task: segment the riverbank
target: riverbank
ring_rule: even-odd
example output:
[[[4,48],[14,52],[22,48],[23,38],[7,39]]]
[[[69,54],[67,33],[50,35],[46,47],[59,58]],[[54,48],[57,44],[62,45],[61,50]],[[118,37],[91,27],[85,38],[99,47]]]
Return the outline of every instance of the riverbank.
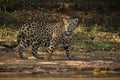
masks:
[[[61,51],[56,51],[54,55],[53,53],[53,60],[49,61],[47,59],[47,55],[44,51],[43,53],[41,52],[39,50],[39,54],[40,52],[42,57],[43,55],[44,59],[43,60],[39,60],[34,58],[28,51],[24,52],[29,56],[29,59],[27,60],[21,60],[17,54],[16,52],[12,51],[1,51],[0,55],[1,54],[3,56],[0,56],[0,76],[3,77],[8,77],[13,76],[13,77],[17,75],[18,76],[30,76],[37,75],[39,76],[44,74],[46,76],[47,74],[50,78],[50,75],[54,75],[55,76],[60,75],[60,77],[64,77],[63,78],[68,76],[71,75],[70,77],[81,77],[80,75],[82,75],[82,77],[111,77],[119,77],[120,71],[120,65],[119,61],[120,61],[118,57],[119,57],[119,54],[115,55],[117,54],[113,53],[112,56],[111,58],[110,52],[99,52],[99,56],[98,57],[94,57],[98,55],[98,52],[94,52],[90,53],[87,52],[82,55],[84,53],[82,52],[78,54],[76,53],[78,52],[72,52],[73,56],[77,59],[73,60],[68,60],[66,57],[65,53]],[[108,55],[101,55],[103,54],[107,53],[106,54]],[[97,55],[93,55],[96,53],[97,53]]]

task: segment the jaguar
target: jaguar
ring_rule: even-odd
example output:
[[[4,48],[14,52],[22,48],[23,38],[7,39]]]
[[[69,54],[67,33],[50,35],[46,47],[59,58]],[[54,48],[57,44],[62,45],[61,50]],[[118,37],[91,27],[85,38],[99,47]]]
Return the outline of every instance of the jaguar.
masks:
[[[68,59],[72,60],[73,58],[73,56],[71,54],[71,43],[73,35],[73,32],[76,28],[78,24],[78,18],[68,18],[70,19],[63,18],[63,20],[61,21],[52,23],[48,21],[38,21],[28,22],[22,25],[22,26],[19,30],[17,38],[17,41],[15,45],[14,46],[10,46],[4,45],[3,46],[11,47],[13,48],[19,45],[18,53],[19,53],[20,58],[24,59],[28,59],[28,57],[23,53],[27,47],[31,46],[32,50],[31,49],[31,54],[38,59],[43,59],[43,58],[40,54],[36,53],[38,52],[38,48],[41,46],[43,46],[47,47],[48,58],[49,60],[53,59],[51,57],[54,52],[55,49],[57,45],[61,44],[66,53]]]

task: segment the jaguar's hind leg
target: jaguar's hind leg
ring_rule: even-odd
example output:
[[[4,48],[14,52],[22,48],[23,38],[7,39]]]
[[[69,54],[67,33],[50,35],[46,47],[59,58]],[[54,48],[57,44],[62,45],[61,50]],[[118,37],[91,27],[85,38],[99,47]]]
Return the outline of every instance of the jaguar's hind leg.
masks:
[[[39,44],[35,43],[37,44],[32,44],[32,55],[38,59],[43,59],[43,57],[41,57],[41,55],[36,52],[38,52]]]
[[[56,38],[52,38],[52,41],[51,39],[50,44],[48,48],[48,60],[52,60],[52,55],[54,52],[56,45],[57,45],[56,42],[57,39]]]
[[[28,57],[23,54],[23,53],[28,45],[29,45],[26,39],[24,38],[25,39],[21,38],[20,46],[19,51],[19,56],[23,59],[28,59]]]

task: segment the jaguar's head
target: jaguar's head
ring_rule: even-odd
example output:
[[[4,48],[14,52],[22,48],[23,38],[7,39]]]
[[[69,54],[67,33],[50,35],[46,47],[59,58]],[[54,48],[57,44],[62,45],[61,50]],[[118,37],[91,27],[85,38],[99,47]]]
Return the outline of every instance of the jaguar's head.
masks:
[[[74,18],[76,19],[63,19],[63,21],[65,26],[64,27],[65,35],[69,35],[72,34],[76,27],[77,27],[78,23],[78,18]]]

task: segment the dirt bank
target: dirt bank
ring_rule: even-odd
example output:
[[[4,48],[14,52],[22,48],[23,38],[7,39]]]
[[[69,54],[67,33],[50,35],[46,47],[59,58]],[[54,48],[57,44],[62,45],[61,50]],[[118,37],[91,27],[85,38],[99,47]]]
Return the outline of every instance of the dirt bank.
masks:
[[[120,56],[119,52],[100,52],[91,52],[93,53],[87,52],[72,52],[74,57],[75,57],[75,60],[67,60],[65,53],[60,51],[56,51],[54,55],[53,53],[53,59],[52,61],[48,61],[46,57],[47,57],[47,54],[44,52],[38,52],[45,58],[42,60],[35,59],[27,50],[26,52],[29,57],[29,59],[27,60],[21,60],[15,51],[11,51],[7,50],[9,51],[0,51],[0,74],[4,74],[6,72],[12,72],[14,74],[73,74],[90,73],[94,73],[94,70],[98,70],[98,71],[98,74],[102,74],[100,73],[99,72],[104,71],[106,72],[103,74],[114,73],[119,73],[120,71],[120,65],[119,60],[120,62],[119,56]]]

